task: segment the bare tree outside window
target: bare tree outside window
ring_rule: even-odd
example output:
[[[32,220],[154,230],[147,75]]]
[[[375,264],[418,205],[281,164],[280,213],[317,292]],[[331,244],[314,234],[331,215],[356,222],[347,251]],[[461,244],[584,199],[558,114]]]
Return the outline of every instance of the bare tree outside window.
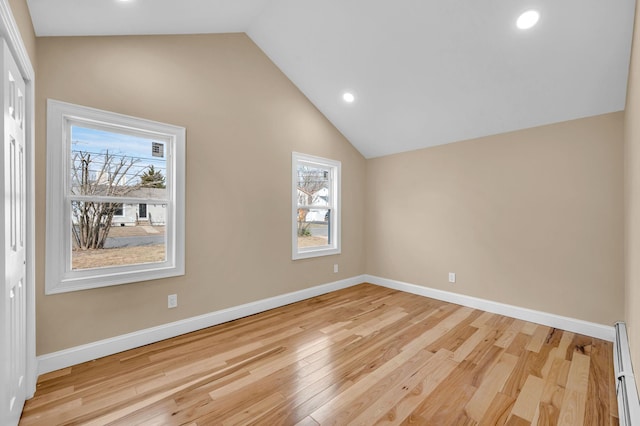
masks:
[[[113,196],[122,197],[143,186],[143,181],[137,178],[138,173],[131,174],[131,170],[138,160],[121,155],[117,156],[110,154],[108,150],[103,154],[93,154],[88,152],[78,151],[73,154],[71,177],[71,194],[85,196]],[[77,201],[72,203],[73,224],[72,229],[74,248],[82,250],[104,248],[116,211],[122,208],[122,203],[85,201]]]
[[[45,293],[50,294],[184,275],[185,148],[186,128],[48,99],[47,104],[47,141],[51,149],[47,151],[47,228]]]
[[[313,206],[318,204],[318,197],[317,193],[322,189],[328,187],[328,171],[307,166],[300,166],[298,169],[298,180],[297,187],[299,191],[299,198],[298,205],[303,206]],[[311,236],[310,227],[313,221],[308,219],[309,213],[309,208],[298,208],[298,237]]]
[[[298,217],[297,224],[298,245],[301,247],[324,246],[328,244],[330,239],[329,225],[330,227],[329,189],[331,182],[329,169],[300,164],[297,169],[297,178],[298,208],[297,213]]]
[[[339,193],[341,163],[336,161],[294,152],[292,156],[292,193],[293,199],[292,222],[292,256],[293,260],[340,253],[340,216],[339,207],[340,197]]]
[[[152,149],[158,143],[146,138],[132,138],[118,133],[71,126],[72,131],[78,136],[71,145],[69,198],[71,211],[72,270],[112,266],[120,266],[154,262],[166,261],[165,210],[167,196],[165,175],[166,161],[163,150],[157,154]]]

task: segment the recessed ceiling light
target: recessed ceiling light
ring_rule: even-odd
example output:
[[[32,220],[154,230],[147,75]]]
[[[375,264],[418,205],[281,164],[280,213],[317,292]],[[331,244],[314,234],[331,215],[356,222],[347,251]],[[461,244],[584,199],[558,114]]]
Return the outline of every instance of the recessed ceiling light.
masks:
[[[355,96],[353,93],[349,92],[345,92],[342,97],[345,102],[349,103],[353,103],[355,100]]]
[[[534,26],[538,21],[540,16],[538,12],[534,10],[530,10],[521,14],[518,18],[516,24],[518,28],[523,29],[528,29]]]

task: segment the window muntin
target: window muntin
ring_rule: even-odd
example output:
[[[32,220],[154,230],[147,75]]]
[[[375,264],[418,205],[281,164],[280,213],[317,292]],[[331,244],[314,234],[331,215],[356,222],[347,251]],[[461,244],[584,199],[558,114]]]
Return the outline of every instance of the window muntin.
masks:
[[[184,128],[169,125],[75,105],[49,100],[47,133],[48,159],[47,200],[47,259],[46,290],[48,294],[166,277],[184,274]],[[140,210],[145,212],[145,218],[138,217]]]
[[[339,189],[340,185],[340,162],[332,160],[297,153],[293,153],[292,157],[293,189],[293,235],[292,243],[293,249],[292,258],[296,259],[335,254],[340,253]]]

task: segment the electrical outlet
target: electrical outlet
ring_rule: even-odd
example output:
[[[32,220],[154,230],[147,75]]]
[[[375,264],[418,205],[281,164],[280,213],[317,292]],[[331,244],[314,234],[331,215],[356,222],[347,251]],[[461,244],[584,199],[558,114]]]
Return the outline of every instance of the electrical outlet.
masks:
[[[338,264],[334,264],[334,273],[338,273],[339,269],[339,268]]]
[[[449,284],[450,283],[455,283],[456,281],[456,274],[453,272],[449,272],[448,277]]]
[[[176,308],[178,305],[177,294],[170,294],[172,295],[168,295],[168,308]]]

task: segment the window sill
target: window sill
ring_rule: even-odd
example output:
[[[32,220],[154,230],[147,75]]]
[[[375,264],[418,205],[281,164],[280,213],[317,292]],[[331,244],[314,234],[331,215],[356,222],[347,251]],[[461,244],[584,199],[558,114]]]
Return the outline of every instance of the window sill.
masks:
[[[316,248],[314,249],[300,250],[292,255],[292,260],[296,260],[317,257],[336,255],[341,253],[341,250],[338,248]]]

